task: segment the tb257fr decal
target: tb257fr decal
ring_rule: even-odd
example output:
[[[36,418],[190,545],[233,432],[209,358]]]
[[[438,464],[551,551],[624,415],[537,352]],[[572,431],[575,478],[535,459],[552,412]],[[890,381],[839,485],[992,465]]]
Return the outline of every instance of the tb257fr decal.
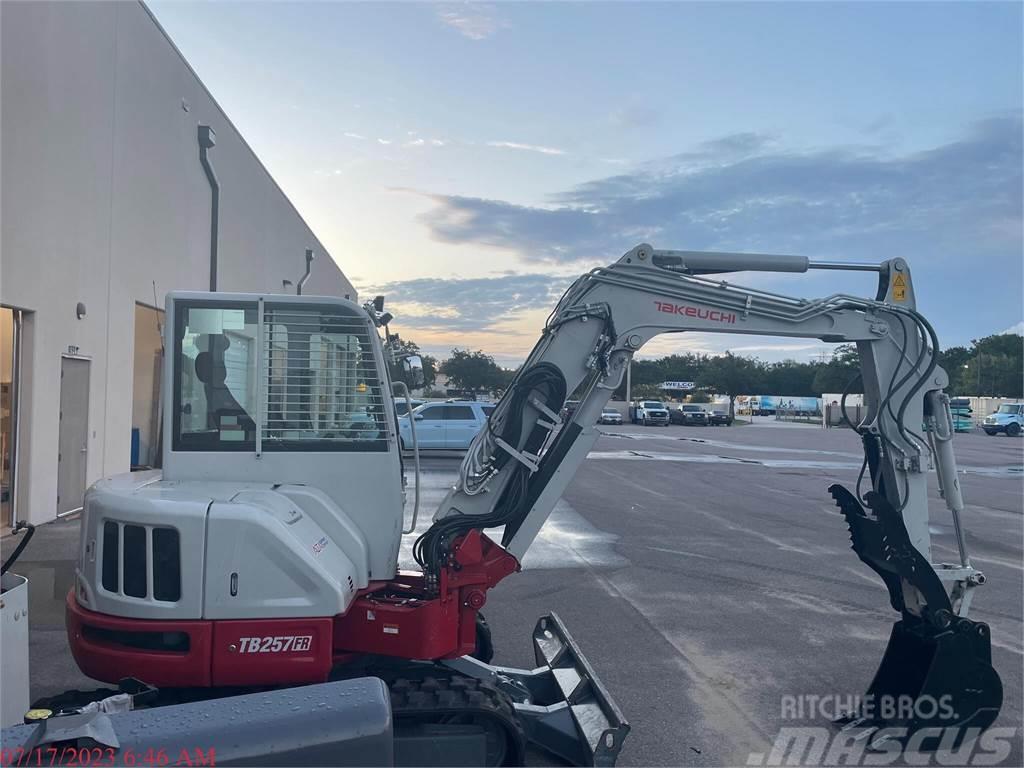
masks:
[[[239,637],[239,653],[274,653],[297,652],[308,652],[311,647],[312,636],[306,635],[302,636],[278,636],[256,637]]]

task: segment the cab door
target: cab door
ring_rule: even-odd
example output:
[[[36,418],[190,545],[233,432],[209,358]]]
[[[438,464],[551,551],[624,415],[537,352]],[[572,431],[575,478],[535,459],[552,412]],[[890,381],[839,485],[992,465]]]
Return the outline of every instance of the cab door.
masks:
[[[445,447],[446,428],[445,413],[446,406],[442,404],[429,404],[423,406],[412,416],[416,421],[415,425],[417,442],[420,448],[427,449],[439,449]]]
[[[445,406],[446,416],[446,448],[462,450],[468,448],[470,443],[482,425],[473,406],[468,404],[462,405],[449,404]]]

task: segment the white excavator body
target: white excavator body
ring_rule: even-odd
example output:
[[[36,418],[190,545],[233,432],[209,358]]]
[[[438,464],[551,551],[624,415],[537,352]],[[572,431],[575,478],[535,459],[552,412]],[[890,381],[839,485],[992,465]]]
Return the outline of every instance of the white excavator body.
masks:
[[[321,681],[342,670],[371,665],[389,680],[413,664],[421,677],[447,675],[445,685],[471,686],[490,704],[471,715],[509,738],[493,759],[518,760],[526,736],[573,762],[613,763],[629,726],[556,616],[543,618],[534,633],[537,670],[490,667],[489,634],[479,614],[489,589],[515,570],[598,436],[595,424],[635,353],[656,334],[692,331],[808,338],[858,345],[867,410],[857,429],[866,455],[855,492],[831,485],[858,557],[882,578],[899,619],[869,694],[892,696],[953,696],[959,714],[938,726],[988,726],[1000,710],[1002,686],[991,664],[989,628],[968,617],[972,594],[985,578],[970,562],[960,520],[963,506],[952,447],[952,422],[934,329],[917,310],[910,268],[901,258],[874,264],[843,264],[790,256],[664,251],[641,245],[573,282],[549,318],[541,338],[469,449],[454,486],[413,548],[419,572],[398,570],[406,486],[387,365],[396,360],[382,300],[364,306],[326,297],[172,293],[167,301],[162,474],[103,479],[87,493],[77,585],[67,602],[69,640],[79,666],[90,676],[112,681],[130,674],[165,687],[285,685]],[[800,299],[742,286],[708,275],[745,271],[801,273],[809,269],[871,271],[879,277],[874,298],[838,293],[819,299]],[[927,473],[934,467],[960,545],[957,563],[931,562]],[[407,676],[393,686],[397,717],[419,724],[451,721],[452,710],[413,708]],[[895,717],[909,732],[936,725],[935,718]],[[854,721],[877,729],[891,724],[861,718]],[[562,410],[568,397],[580,400],[570,414]],[[485,534],[501,528],[500,545]]]

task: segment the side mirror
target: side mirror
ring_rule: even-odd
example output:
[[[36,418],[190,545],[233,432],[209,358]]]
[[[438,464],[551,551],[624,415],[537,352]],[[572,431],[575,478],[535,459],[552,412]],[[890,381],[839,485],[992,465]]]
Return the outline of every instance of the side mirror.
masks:
[[[414,416],[414,420],[419,421],[423,421],[425,417],[421,414],[415,414]]]
[[[422,387],[424,383],[424,376],[423,365],[421,357],[417,355],[411,355],[402,358],[402,367],[406,377],[408,385],[413,389]]]

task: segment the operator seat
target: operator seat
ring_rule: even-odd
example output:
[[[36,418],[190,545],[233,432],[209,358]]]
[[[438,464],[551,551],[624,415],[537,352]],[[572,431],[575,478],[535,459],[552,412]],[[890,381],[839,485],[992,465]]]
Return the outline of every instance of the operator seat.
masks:
[[[231,343],[229,338],[224,334],[208,335],[209,348],[196,356],[194,365],[197,378],[203,384],[207,403],[207,429],[220,432],[226,427],[237,425],[243,431],[245,440],[255,439],[255,423],[243,406],[236,400],[226,383],[227,371],[225,360],[225,354]]]

